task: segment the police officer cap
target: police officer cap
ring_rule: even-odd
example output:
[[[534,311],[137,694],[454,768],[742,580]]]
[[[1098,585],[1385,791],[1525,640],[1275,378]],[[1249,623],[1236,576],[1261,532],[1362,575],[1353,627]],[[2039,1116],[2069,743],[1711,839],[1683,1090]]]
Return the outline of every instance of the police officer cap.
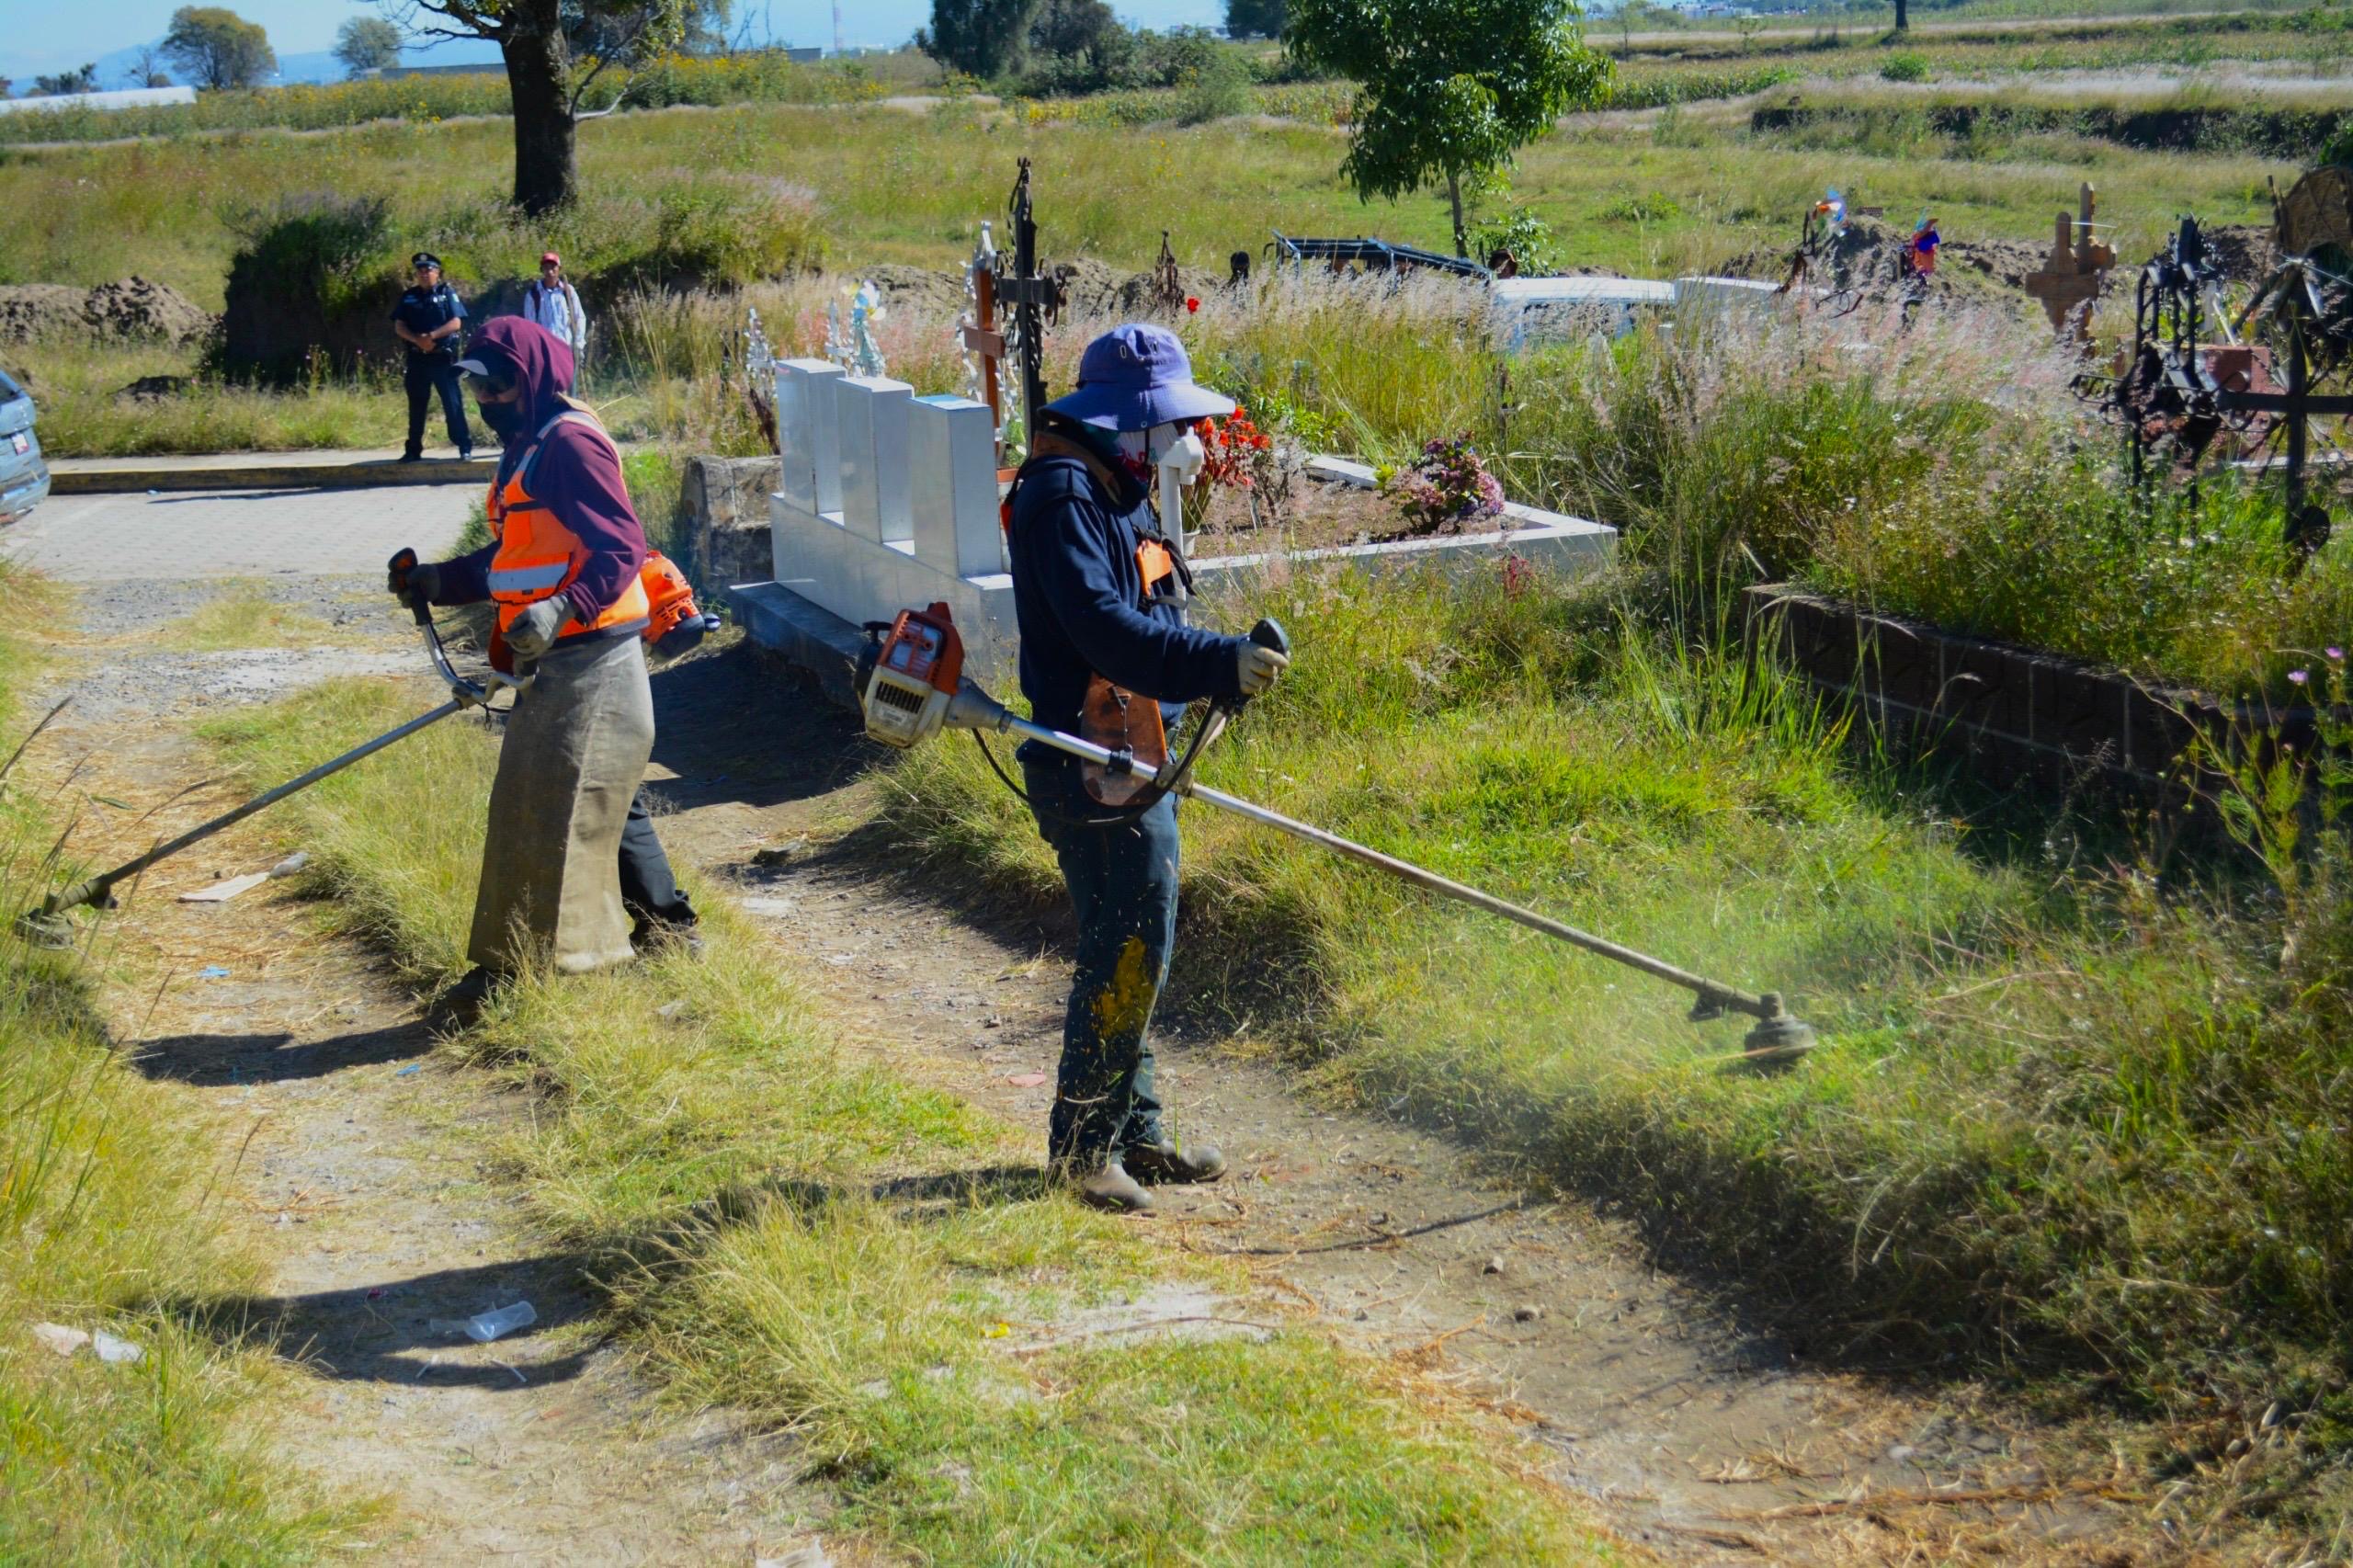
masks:
[[[422,270],[428,267],[439,269],[441,265],[438,257],[429,252],[420,251],[412,256],[412,267],[415,270]]]

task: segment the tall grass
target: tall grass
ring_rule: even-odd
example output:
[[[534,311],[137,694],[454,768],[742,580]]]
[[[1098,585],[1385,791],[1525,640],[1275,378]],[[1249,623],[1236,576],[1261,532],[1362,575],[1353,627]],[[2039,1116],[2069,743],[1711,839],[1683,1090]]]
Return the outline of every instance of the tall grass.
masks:
[[[1333,1094],[1417,1116],[1543,1176],[1612,1201],[1665,1251],[1779,1312],[1807,1352],[2081,1378],[2182,1426],[2192,1449],[2282,1400],[2311,1442],[2271,1471],[2291,1540],[2328,1534],[2325,1488],[2353,1442],[2353,1394],[2342,1377],[2353,1299],[2353,1144],[2346,1141],[2347,1038],[2275,967],[2281,930],[2268,900],[2186,889],[2165,894],[2143,873],[2073,869],[2024,838],[1978,833],[1915,780],[1850,762],[1837,723],[1796,683],[1744,659],[1718,624],[1655,616],[1643,597],[1495,581],[1466,594],[1438,583],[1305,574],[1217,607],[1231,625],[1274,613],[1294,636],[1292,673],[1205,769],[1205,781],[1742,986],[1784,990],[1824,1043],[1787,1077],[1726,1074],[1744,1022],[1692,1027],[1681,994],[1210,811],[1187,811],[1179,994],[1198,1011],[1300,1062]],[[915,752],[886,775],[880,820],[932,873],[1047,904],[1060,890],[1022,811],[965,745]]]
[[[1140,1232],[1044,1189],[1023,1134],[835,1049],[804,998],[722,898],[702,897],[712,951],[585,978],[529,977],[517,986],[464,1047],[536,1090],[541,1111],[505,1141],[498,1163],[529,1217],[553,1238],[599,1256],[620,1323],[685,1398],[750,1410],[792,1429],[844,1501],[841,1523],[921,1561],[1063,1562],[1614,1562],[1617,1553],[1563,1498],[1516,1471],[1491,1435],[1421,1407],[1401,1375],[1277,1322],[1269,1338],[1137,1346],[1056,1337],[1069,1312],[1154,1290],[1230,1290],[1239,1282],[1175,1259]],[[446,726],[301,795],[291,807],[345,922],[425,983],[459,971],[494,745],[472,728]],[[410,703],[391,685],[346,682],[214,729],[256,778],[381,728]]]
[[[185,1311],[256,1285],[256,1262],[226,1241],[219,1201],[221,1153],[200,1112],[173,1090],[143,1080],[124,1064],[97,999],[90,955],[29,947],[16,921],[60,871],[51,852],[60,827],[19,774],[0,781],[0,1560],[67,1563],[232,1561],[273,1564],[308,1562],[330,1547],[356,1516],[267,1455],[263,1400],[283,1387],[264,1354],[221,1346],[186,1323]],[[89,1349],[62,1360],[29,1333],[40,1322],[110,1331],[144,1350],[135,1365],[102,1365]],[[36,660],[13,631],[0,630],[0,729],[12,751],[24,725],[17,704]],[[59,596],[0,562],[0,629],[16,628],[56,613]]]

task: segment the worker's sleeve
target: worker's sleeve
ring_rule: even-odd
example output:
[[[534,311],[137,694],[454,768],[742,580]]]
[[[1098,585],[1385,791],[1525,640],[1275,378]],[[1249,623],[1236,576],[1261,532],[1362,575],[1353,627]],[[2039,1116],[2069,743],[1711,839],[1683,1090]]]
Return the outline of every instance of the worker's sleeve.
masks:
[[[1240,695],[1236,638],[1196,630],[1148,615],[1129,602],[1110,555],[1111,521],[1092,501],[1074,495],[1037,520],[1046,524],[1026,561],[1068,638],[1089,666],[1119,687],[1161,701],[1188,702],[1203,698],[1232,698]]]
[[[647,549],[642,528],[629,499],[614,449],[593,434],[572,425],[560,425],[546,437],[532,479],[532,488],[554,515],[585,545],[588,557],[567,591],[581,622],[592,621],[618,600],[642,571]]]
[[[431,603],[443,606],[459,606],[481,602],[490,597],[487,575],[497,548],[494,542],[466,555],[438,563],[438,592],[432,597]]]

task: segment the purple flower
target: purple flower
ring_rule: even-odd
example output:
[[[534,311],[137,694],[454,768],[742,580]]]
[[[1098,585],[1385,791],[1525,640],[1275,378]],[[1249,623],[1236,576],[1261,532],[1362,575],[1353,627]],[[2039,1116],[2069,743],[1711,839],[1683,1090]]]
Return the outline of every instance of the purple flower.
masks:
[[[2324,650],[2327,657],[2333,661],[2342,661],[2346,655],[2343,648],[2336,646],[2330,646]]]
[[[2298,669],[2288,672],[2287,678],[2290,683],[2300,686],[2306,684],[2309,677],[2309,671],[2302,669]]]

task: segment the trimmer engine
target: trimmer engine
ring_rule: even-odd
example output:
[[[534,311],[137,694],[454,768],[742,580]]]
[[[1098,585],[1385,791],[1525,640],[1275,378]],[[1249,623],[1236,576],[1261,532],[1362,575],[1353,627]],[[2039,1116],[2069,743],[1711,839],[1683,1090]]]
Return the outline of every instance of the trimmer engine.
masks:
[[[936,601],[925,610],[903,609],[885,631],[881,622],[869,623],[870,643],[859,671],[861,706],[869,736],[896,748],[910,749],[936,733],[944,725],[961,680],[964,649],[947,604]]]

